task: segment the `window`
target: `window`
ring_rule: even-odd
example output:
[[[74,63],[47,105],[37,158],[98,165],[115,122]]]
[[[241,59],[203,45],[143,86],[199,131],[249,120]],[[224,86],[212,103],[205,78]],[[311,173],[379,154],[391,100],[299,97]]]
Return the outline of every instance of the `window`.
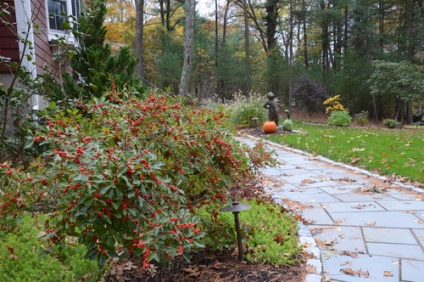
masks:
[[[64,29],[62,25],[67,19],[69,15],[70,16],[77,17],[80,11],[80,5],[79,0],[47,0],[48,5],[49,23],[50,30],[58,30],[63,31]]]
[[[48,0],[49,21],[49,25],[50,29],[60,30],[64,30],[62,26],[63,22],[66,20],[67,10],[67,4],[65,0]]]

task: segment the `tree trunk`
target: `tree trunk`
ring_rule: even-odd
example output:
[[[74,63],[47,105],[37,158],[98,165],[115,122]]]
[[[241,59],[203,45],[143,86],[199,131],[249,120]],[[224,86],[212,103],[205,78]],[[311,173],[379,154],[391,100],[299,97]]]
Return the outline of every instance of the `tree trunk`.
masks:
[[[289,67],[288,92],[288,97],[287,108],[290,114],[291,111],[292,99],[292,85],[293,75],[292,73],[294,56],[293,47],[293,23],[294,19],[293,14],[293,0],[289,0],[289,9],[290,17],[289,22],[290,20],[289,26],[290,24],[289,39]]]
[[[184,40],[185,38],[184,47],[184,58],[183,67],[180,84],[179,91],[179,95],[189,96],[189,89],[191,73],[192,65],[192,53],[193,45],[194,29],[195,7],[195,0],[185,0],[185,8],[184,6],[185,13],[185,17]]]
[[[329,39],[328,22],[328,15],[324,15],[324,19],[321,19],[322,43],[322,75],[323,81],[327,86],[328,80],[327,82],[328,74],[329,63],[328,60],[328,43]],[[321,10],[323,11],[326,9],[324,0],[321,0],[320,5]]]
[[[268,68],[268,72],[270,76],[270,83],[271,91],[278,96],[280,91],[280,82],[277,69],[278,69],[278,48],[276,38],[277,27],[278,11],[278,6],[279,0],[268,0],[265,5],[266,11],[266,21],[267,25],[266,34],[266,49],[268,60],[267,59]]]
[[[246,77],[246,86],[245,91],[246,97],[250,97],[251,86],[251,82],[250,61],[250,50],[249,33],[249,29],[247,11],[247,1],[249,0],[243,0],[244,21],[245,29],[245,51]]]
[[[134,48],[135,52],[135,56],[138,60],[138,62],[136,66],[135,73],[138,77],[143,78],[143,51],[144,53],[143,46],[144,24],[144,8],[145,0],[136,0],[136,25],[135,46]]]
[[[307,29],[307,12],[305,0],[302,0],[303,19],[302,21],[303,37],[303,43],[304,63],[306,68],[310,67],[309,66],[308,58],[308,54]]]

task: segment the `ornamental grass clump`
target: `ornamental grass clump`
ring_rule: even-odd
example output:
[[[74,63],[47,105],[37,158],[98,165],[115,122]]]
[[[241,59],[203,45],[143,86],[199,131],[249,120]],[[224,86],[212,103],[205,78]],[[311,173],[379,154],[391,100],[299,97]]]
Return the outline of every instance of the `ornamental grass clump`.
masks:
[[[129,98],[129,94],[112,91],[88,104],[79,103],[72,109],[61,109],[52,103],[46,114],[47,121],[36,134],[28,146],[44,146],[49,147],[43,156],[35,160],[24,170],[5,163],[0,165],[0,227],[12,228],[4,224],[24,210],[36,205],[50,207],[50,216],[42,236],[47,244],[62,243],[71,235],[87,246],[87,256],[102,265],[111,257],[124,258],[131,255],[142,259],[144,268],[154,261],[163,264],[170,263],[175,256],[187,256],[192,248],[202,247],[201,239],[204,234],[200,228],[198,218],[193,211],[207,202],[214,201],[223,203],[227,200],[227,188],[253,178],[256,170],[271,162],[270,154],[260,145],[253,149],[240,145],[231,139],[222,125],[225,121],[223,113],[191,106],[182,106],[177,100],[161,96],[150,95],[144,100]]]
[[[230,104],[231,114],[231,121],[234,126],[238,126],[251,127],[263,124],[267,119],[266,111],[263,109],[264,99],[261,95],[253,93],[248,99],[244,96],[240,95],[235,95],[234,101]],[[257,121],[252,119],[257,118]]]

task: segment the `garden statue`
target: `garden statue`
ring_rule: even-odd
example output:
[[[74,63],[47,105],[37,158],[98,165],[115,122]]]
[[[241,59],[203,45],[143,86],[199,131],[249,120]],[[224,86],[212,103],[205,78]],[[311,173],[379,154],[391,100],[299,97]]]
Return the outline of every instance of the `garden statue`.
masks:
[[[275,95],[271,92],[270,91],[267,95],[268,101],[264,104],[264,108],[268,109],[268,120],[270,121],[274,121],[277,126],[278,126],[279,117],[278,114],[278,109],[277,102],[275,99]]]

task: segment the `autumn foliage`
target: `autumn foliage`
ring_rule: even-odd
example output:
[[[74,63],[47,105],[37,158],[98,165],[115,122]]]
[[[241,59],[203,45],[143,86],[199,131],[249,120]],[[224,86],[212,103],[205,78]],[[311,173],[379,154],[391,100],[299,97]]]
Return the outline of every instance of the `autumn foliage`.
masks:
[[[39,207],[50,213],[50,219],[42,237],[52,244],[63,242],[70,236],[76,237],[88,247],[87,256],[103,264],[107,258],[134,255],[143,259],[146,268],[152,260],[163,263],[168,262],[176,256],[187,254],[193,246],[201,246],[200,239],[203,235],[194,211],[205,203],[226,201],[228,189],[251,179],[256,170],[271,161],[270,155],[260,144],[255,148],[242,147],[231,138],[222,124],[226,122],[222,113],[200,108],[183,106],[176,100],[159,96],[149,95],[143,102],[112,91],[88,104],[78,103],[71,109],[62,110],[52,105],[49,109],[49,118],[36,134],[29,146],[46,149],[43,156],[33,161],[27,169],[14,168],[5,163],[0,165],[0,184],[3,188],[0,192],[0,228],[7,228],[12,219],[21,212]]]

